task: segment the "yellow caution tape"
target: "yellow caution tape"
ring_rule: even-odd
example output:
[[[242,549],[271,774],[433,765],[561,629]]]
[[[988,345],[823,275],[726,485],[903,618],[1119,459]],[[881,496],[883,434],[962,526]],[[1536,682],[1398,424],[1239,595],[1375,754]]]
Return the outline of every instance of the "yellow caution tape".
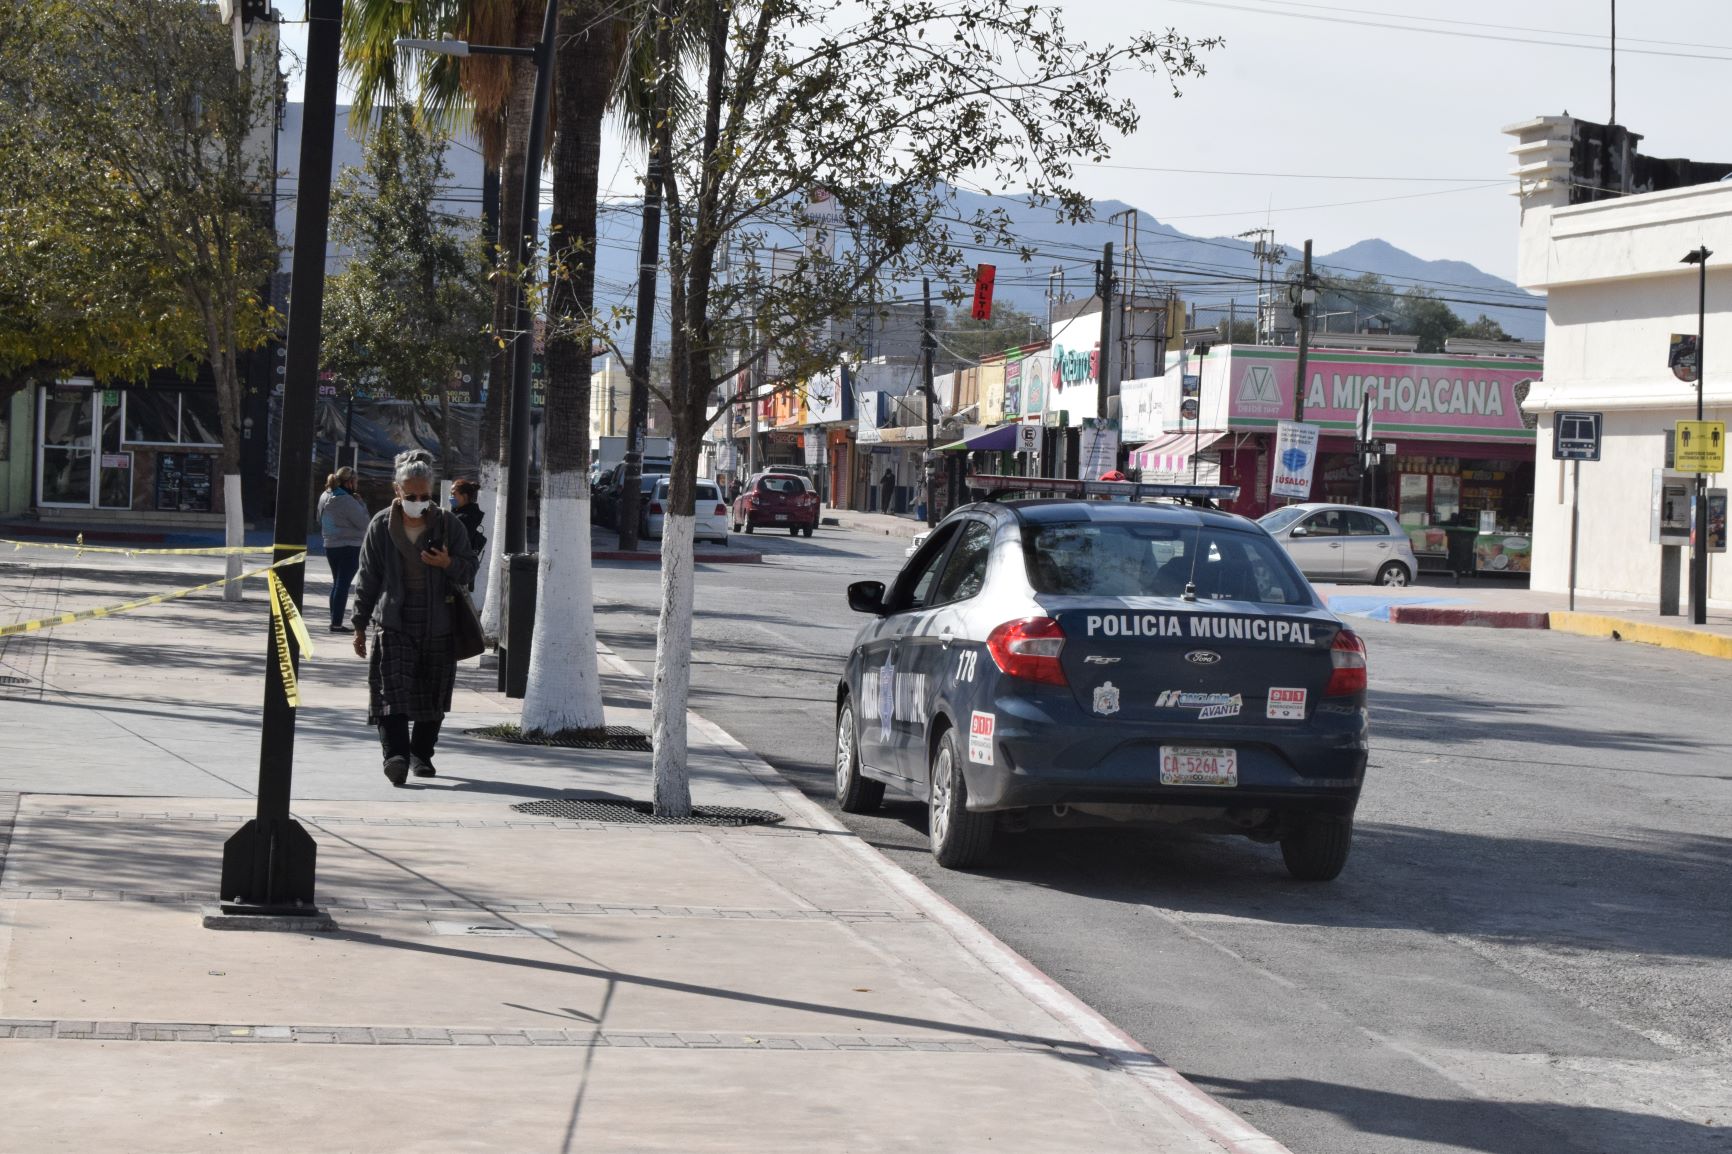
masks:
[[[81,532],[75,544],[0,539],[0,546],[11,546],[14,552],[26,548],[92,553],[115,554],[128,556],[153,555],[209,556],[254,555],[272,554],[275,550],[271,547],[217,547],[172,549],[168,548],[133,548],[84,545]],[[304,549],[304,546],[279,546],[275,549]]]
[[[299,708],[298,684],[295,668],[287,642],[286,632],[293,632],[301,656],[309,658],[313,655],[313,645],[303,619],[286,587],[273,569],[266,570],[268,577],[268,592],[279,670],[287,702],[291,708]]]
[[[234,581],[242,580],[270,573],[278,567],[305,562],[306,554],[302,552],[282,559],[268,566],[246,572],[232,578],[227,577],[191,587],[148,597],[117,605],[56,615],[49,617],[0,627],[0,637],[33,632],[67,625],[82,621],[108,617],[146,607],[184,598],[198,592],[220,587]]]

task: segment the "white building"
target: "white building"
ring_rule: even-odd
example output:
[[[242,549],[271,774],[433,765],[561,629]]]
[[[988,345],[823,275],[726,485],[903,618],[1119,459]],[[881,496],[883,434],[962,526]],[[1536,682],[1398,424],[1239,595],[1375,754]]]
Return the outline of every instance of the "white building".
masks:
[[[1511,126],[1522,183],[1518,284],[1547,294],[1544,381],[1534,384],[1523,407],[1539,418],[1533,518],[1532,588],[1556,592],[1567,589],[1571,516],[1570,465],[1550,459],[1554,418],[1560,410],[1601,411],[1605,416],[1602,460],[1581,465],[1578,591],[1583,595],[1658,601],[1663,551],[1654,534],[1661,477],[1688,486],[1693,478],[1669,472],[1669,440],[1676,421],[1696,417],[1696,387],[1677,380],[1667,366],[1670,336],[1697,331],[1698,269],[1680,261],[1703,244],[1715,254],[1707,266],[1705,344],[1705,417],[1732,420],[1732,185],[1717,179],[1729,167],[1654,160],[1633,153],[1635,134],[1561,117],[1546,117]],[[1712,555],[1709,572],[1709,605],[1732,606],[1732,568],[1725,555]],[[1685,549],[1681,600],[1687,604],[1689,559]],[[1725,485],[1724,476],[1713,476],[1710,487]]]

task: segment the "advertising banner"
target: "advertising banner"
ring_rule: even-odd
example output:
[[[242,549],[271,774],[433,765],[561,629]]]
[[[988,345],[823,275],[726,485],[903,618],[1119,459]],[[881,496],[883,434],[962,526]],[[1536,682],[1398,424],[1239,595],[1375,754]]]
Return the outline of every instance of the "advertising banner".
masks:
[[[1519,402],[1542,371],[1538,360],[1338,352],[1314,349],[1310,354],[1304,416],[1330,432],[1354,432],[1368,397],[1377,427],[1384,435],[1493,440],[1533,440],[1535,433],[1525,423]],[[1294,412],[1295,353],[1286,350],[1234,348],[1227,380],[1232,427],[1271,427]]]
[[[1120,435],[1118,421],[1085,417],[1081,427],[1079,476],[1085,480],[1099,480],[1104,473],[1117,469]]]
[[[1296,498],[1302,500],[1309,498],[1316,460],[1320,428],[1315,424],[1283,421],[1278,424],[1274,458],[1274,469],[1270,487],[1270,495]]]

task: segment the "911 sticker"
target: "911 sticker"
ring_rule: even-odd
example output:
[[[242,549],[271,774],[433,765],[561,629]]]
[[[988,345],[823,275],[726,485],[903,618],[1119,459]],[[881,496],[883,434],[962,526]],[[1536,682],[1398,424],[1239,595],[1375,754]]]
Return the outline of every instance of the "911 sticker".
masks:
[[[994,760],[993,741],[996,721],[995,714],[988,712],[974,711],[971,718],[968,751],[969,761],[980,764],[992,765]]]
[[[1307,690],[1303,688],[1271,688],[1268,692],[1266,707],[1266,718],[1278,720],[1304,720],[1307,700]]]

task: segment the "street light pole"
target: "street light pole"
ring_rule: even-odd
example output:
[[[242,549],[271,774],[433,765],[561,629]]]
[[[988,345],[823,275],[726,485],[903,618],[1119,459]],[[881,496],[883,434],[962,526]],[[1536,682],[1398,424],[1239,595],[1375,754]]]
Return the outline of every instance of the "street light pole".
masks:
[[[1693,624],[1703,625],[1707,624],[1707,529],[1706,476],[1698,471],[1695,476],[1690,595]],[[1695,356],[1696,384],[1696,421],[1705,420],[1704,395],[1704,358],[1706,271],[1708,259],[1714,254],[1703,245],[1683,257],[1683,263],[1697,265],[1699,273],[1698,298],[1698,327]]]
[[[340,51],[342,0],[309,0],[307,62],[289,314],[280,429],[273,562],[305,551],[312,440],[316,401]],[[315,918],[316,843],[290,814],[296,711],[289,701],[284,671],[297,669],[299,653],[291,631],[269,629],[256,812],[224,845],[220,891],[227,913]],[[298,610],[303,598],[305,563],[273,570]]]
[[[524,277],[539,220],[540,180],[553,61],[553,43],[558,17],[559,0],[547,0],[541,35],[535,47],[477,45],[454,39],[435,40],[398,38],[397,47],[462,58],[478,54],[530,58],[537,70],[521,199],[519,234],[512,239],[513,253],[515,338],[511,384],[506,515],[504,549],[507,555],[525,553],[526,549],[530,450],[531,382],[534,345],[533,323]]]

